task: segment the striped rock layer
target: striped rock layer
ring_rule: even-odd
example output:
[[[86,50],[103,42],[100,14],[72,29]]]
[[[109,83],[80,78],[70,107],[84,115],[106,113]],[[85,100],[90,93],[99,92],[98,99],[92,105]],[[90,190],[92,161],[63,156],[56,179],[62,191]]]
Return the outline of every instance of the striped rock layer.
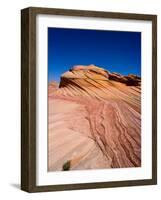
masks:
[[[111,73],[104,69],[93,65],[85,66],[77,65],[62,75],[59,87],[55,82],[51,82],[48,87],[48,93],[49,99],[48,104],[48,170],[51,171],[72,170],[93,169],[115,168],[136,167],[141,167],[141,85],[141,81],[140,77],[131,74],[126,77],[116,73]]]

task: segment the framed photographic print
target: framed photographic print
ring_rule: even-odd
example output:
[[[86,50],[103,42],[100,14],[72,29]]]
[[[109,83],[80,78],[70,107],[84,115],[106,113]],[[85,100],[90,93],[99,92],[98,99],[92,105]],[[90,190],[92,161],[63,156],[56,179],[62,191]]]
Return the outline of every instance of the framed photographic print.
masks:
[[[84,189],[145,185],[152,185],[157,183],[157,15],[151,15],[73,10],[46,8],[35,8],[31,7],[21,10],[21,69],[22,73],[21,80],[21,152],[21,189],[30,192]]]

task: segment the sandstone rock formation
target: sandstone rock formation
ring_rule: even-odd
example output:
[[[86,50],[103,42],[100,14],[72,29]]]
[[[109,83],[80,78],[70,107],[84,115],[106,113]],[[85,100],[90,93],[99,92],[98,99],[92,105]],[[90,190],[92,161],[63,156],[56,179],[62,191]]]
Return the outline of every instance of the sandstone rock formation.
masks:
[[[53,82],[49,84],[48,94],[49,98],[49,102],[48,137],[48,171],[67,170],[95,169],[112,168],[137,167],[141,166],[141,119],[140,115],[141,111],[141,81],[140,77],[131,74],[127,76],[123,76],[119,74],[110,72],[102,68],[92,65],[87,66],[77,65],[62,75],[59,87]]]
[[[56,81],[51,81],[49,85],[48,86],[48,92],[49,96],[53,96],[53,95],[57,89],[58,89],[59,85]]]

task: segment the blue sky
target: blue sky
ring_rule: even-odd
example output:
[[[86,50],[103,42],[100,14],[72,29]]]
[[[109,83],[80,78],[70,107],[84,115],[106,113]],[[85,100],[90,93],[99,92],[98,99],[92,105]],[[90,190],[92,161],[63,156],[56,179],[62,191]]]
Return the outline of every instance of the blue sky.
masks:
[[[53,80],[59,81],[61,74],[67,71],[74,65],[86,65],[93,64],[97,66],[103,67],[111,72],[117,72],[127,76],[130,72],[131,73],[141,76],[141,32],[108,31],[96,30],[71,29],[59,28],[48,28],[48,78],[49,82]]]

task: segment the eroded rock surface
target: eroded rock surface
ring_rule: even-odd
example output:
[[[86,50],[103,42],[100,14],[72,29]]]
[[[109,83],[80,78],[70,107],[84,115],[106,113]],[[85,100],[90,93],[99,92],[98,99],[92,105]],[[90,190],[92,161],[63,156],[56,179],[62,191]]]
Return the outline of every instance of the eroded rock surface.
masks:
[[[139,167],[141,164],[141,121],[140,115],[141,109],[141,81],[140,77],[131,74],[126,77],[116,73],[112,73],[99,67],[92,65],[86,66],[78,65],[61,75],[61,81],[59,86],[53,82],[49,85],[48,95],[49,97],[49,121],[48,132],[49,136],[48,155],[48,171],[65,170],[97,169],[108,168]]]

